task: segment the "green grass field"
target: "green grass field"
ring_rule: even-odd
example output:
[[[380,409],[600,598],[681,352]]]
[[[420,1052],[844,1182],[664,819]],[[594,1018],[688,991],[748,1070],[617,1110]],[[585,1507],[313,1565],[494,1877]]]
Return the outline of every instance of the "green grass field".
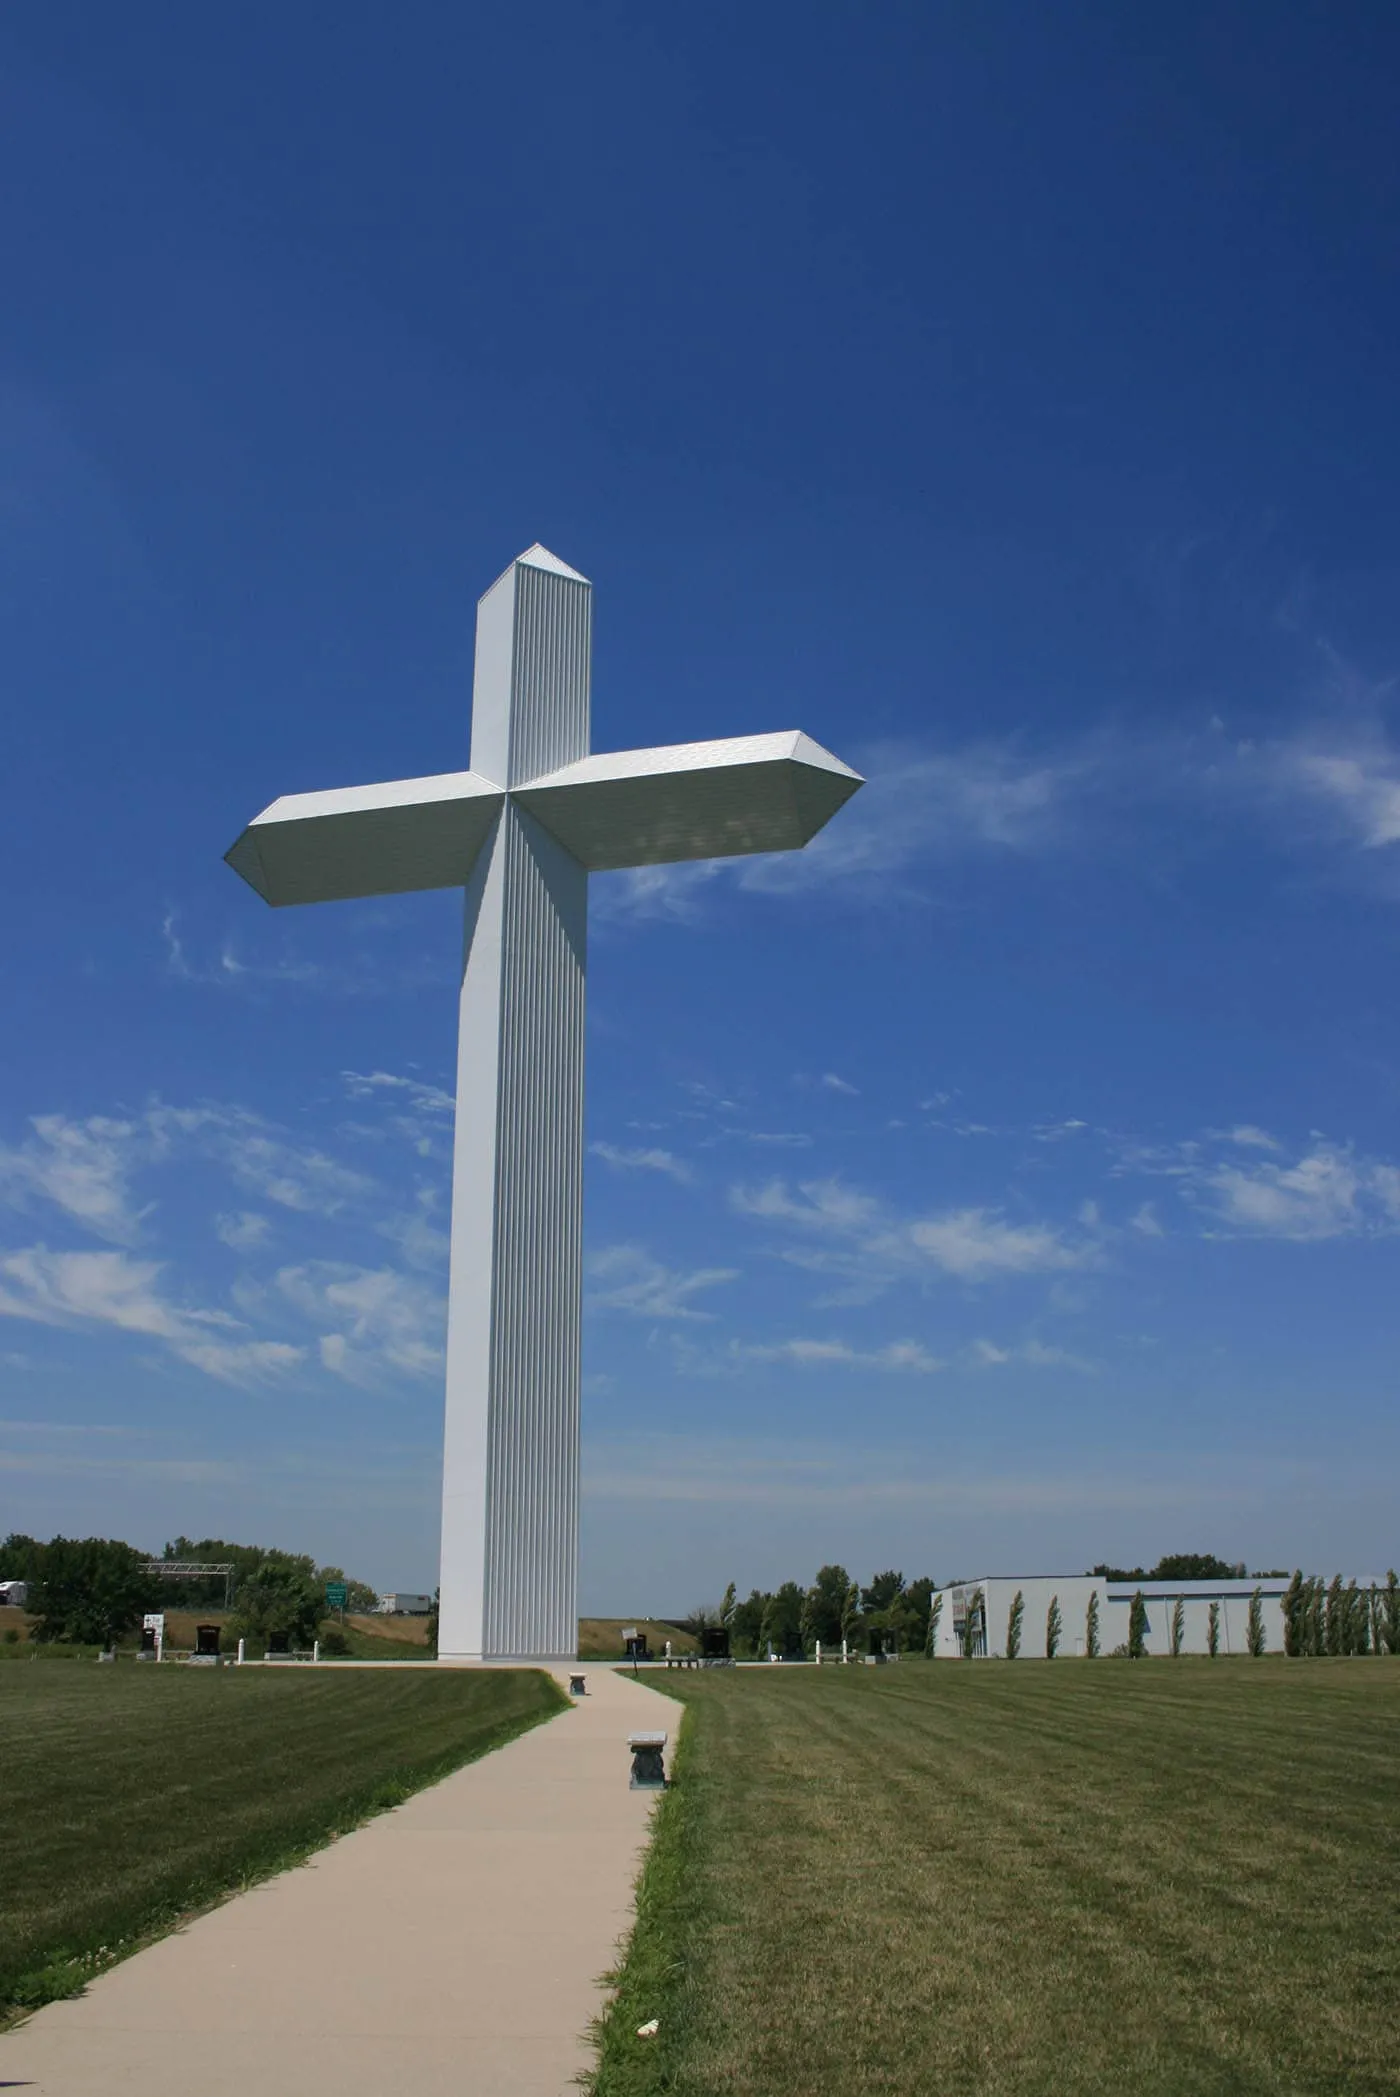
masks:
[[[676,1781],[662,1804],[618,1997],[604,2027],[597,2097],[840,2097],[895,2092],[928,2097],[1212,2097],[1400,2091],[1400,1663],[1365,1661],[1079,1662],[755,1670],[653,1679],[689,1707]],[[637,2040],[637,2025],[660,2016],[659,2037]]]
[[[565,1701],[549,1677],[531,1672],[163,1668],[79,1663],[13,1666],[0,1671],[0,2006],[29,2005],[69,1991],[96,1968],[185,1913],[283,1864],[555,1712]]]

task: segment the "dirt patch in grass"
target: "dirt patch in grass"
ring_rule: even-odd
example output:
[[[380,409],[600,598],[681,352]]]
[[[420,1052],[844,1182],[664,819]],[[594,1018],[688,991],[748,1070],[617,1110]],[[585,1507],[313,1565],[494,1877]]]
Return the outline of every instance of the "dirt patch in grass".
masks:
[[[5,1805],[0,1824],[0,2005],[30,2007],[64,1993],[179,1917],[290,1862],[561,1709],[565,1701],[550,1677],[530,1671],[207,1669],[80,1663],[7,1668],[0,1690],[0,1769],[4,1770]]]
[[[602,2042],[597,2097],[812,2097],[813,2092],[904,2092],[933,2097],[1201,2097],[1396,2093],[1394,2010],[1400,1995],[1400,1791],[1392,1773],[1400,1710],[1400,1664],[1390,1661],[1183,1662],[900,1665],[897,1669],[753,1669],[656,1680],[689,1707],[678,1782],[659,1816],[635,1933]],[[658,2038],[637,2041],[636,2025],[659,2016]]]

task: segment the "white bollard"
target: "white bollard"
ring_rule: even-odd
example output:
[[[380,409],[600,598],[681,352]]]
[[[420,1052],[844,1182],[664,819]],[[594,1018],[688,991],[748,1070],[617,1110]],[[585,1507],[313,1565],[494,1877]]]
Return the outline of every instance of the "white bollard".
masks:
[[[236,1664],[241,1666],[244,1662],[245,1658],[245,1640],[241,1638],[237,1642]]]
[[[313,1664],[319,1663],[320,1657],[320,1643],[318,1639],[313,1642],[312,1659]]]

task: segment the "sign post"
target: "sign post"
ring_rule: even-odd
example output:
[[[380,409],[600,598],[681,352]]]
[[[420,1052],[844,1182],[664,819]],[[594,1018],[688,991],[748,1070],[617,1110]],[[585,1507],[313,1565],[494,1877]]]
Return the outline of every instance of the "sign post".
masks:
[[[346,1582],[328,1582],[325,1591],[327,1609],[338,1610],[340,1621],[343,1625],[348,1590]]]
[[[163,1645],[165,1626],[165,1613],[146,1613],[143,1618],[143,1631],[153,1633],[152,1647],[157,1663],[163,1658]]]

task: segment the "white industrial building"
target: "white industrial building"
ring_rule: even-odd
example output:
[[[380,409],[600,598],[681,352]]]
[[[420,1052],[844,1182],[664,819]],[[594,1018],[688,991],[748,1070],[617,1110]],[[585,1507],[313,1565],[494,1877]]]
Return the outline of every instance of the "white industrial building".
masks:
[[[1121,1582],[1090,1575],[1066,1574],[1057,1576],[993,1576],[943,1587],[936,1657],[958,1657],[963,1651],[964,1628],[969,1609],[982,1620],[974,1635],[974,1657],[1005,1658],[1010,1614],[1018,1591],[1023,1602],[1019,1658],[1038,1659],[1046,1656],[1047,1620],[1052,1601],[1057,1601],[1062,1621],[1058,1657],[1082,1657],[1086,1654],[1087,1620],[1091,1596],[1098,1595],[1100,1656],[1108,1656],[1128,1643],[1129,1612],[1134,1594],[1141,1592],[1147,1609],[1146,1654],[1169,1656],[1171,1626],[1177,1600],[1183,1602],[1182,1654],[1208,1654],[1211,1605],[1218,1607],[1219,1655],[1246,1654],[1250,1598],[1257,1589],[1261,1595],[1267,1652],[1284,1651],[1283,1597],[1290,1582],[1285,1578]]]

